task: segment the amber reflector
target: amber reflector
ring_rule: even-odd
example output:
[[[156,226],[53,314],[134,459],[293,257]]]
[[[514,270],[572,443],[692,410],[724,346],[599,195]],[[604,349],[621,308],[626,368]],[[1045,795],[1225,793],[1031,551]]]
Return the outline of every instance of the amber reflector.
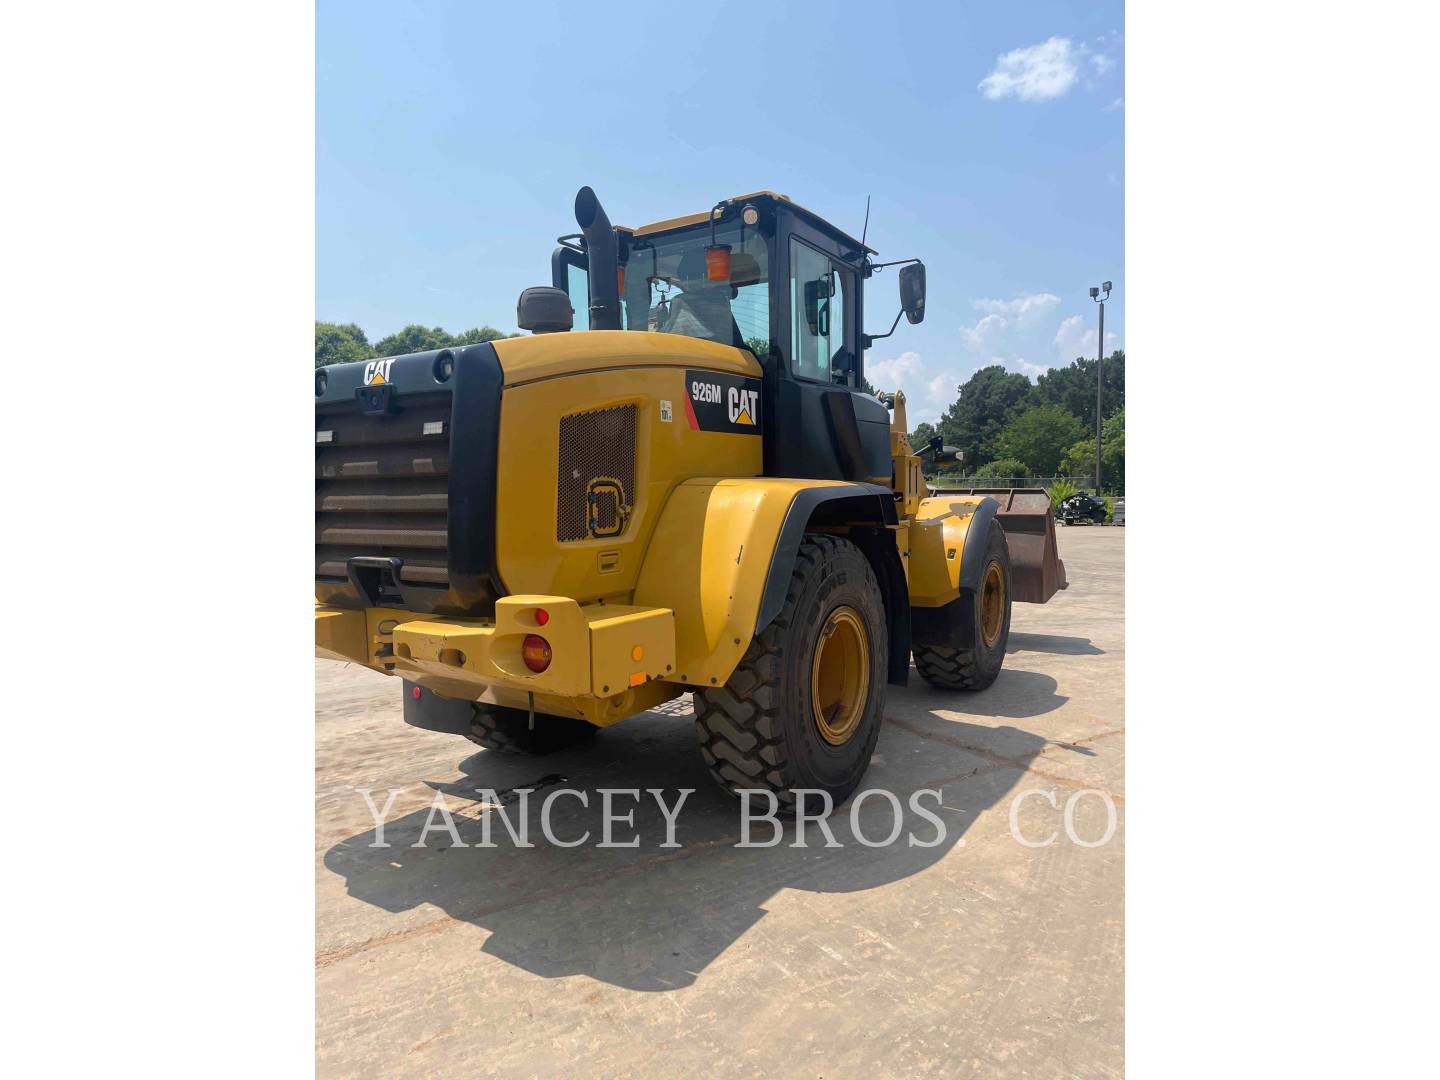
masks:
[[[731,277],[731,253],[728,245],[716,245],[705,248],[707,279],[714,282],[728,282]]]

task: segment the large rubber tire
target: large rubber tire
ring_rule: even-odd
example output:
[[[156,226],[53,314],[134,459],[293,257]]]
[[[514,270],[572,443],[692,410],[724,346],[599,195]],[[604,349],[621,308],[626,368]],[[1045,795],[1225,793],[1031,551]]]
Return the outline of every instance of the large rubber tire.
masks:
[[[480,703],[476,703],[471,729],[464,737],[484,748],[510,754],[543,755],[558,751],[593,736],[599,729],[583,720],[536,713],[533,731],[529,725],[529,711]]]
[[[870,564],[859,548],[840,537],[812,534],[802,540],[781,612],[749,645],[738,667],[724,686],[700,689],[694,695],[695,721],[703,758],[717,784],[738,798],[741,789],[769,789],[784,807],[795,806],[794,788],[824,789],[838,805],[854,790],[869,765],[882,721],[888,665],[888,630],[882,594]],[[821,631],[840,608],[848,608],[857,616],[868,647],[868,680],[858,721],[843,743],[837,746],[823,738],[812,710],[812,667]]]
[[[1002,526],[992,519],[983,551],[980,580],[984,583],[990,564],[998,564],[1004,585],[1003,618],[998,637],[987,646],[981,631],[983,611],[983,588],[968,596],[963,594],[957,602],[973,604],[973,618],[968,622],[974,629],[974,641],[956,640],[944,645],[915,645],[911,650],[917,671],[930,684],[940,689],[975,691],[989,687],[998,676],[1003,665],[1011,619],[1012,593],[1008,548]]]

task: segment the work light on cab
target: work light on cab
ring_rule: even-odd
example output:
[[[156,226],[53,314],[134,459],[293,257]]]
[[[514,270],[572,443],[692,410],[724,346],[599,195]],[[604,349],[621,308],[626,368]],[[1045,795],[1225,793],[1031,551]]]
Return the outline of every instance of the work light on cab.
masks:
[[[527,667],[535,673],[543,673],[550,664],[552,656],[550,644],[545,638],[532,634],[525,637],[522,644],[522,657]]]

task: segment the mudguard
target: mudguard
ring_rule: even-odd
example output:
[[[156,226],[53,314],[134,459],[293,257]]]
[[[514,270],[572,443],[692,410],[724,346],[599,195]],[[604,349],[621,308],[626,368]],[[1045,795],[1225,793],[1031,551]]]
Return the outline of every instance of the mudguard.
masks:
[[[904,577],[893,537],[885,526],[895,524],[894,500],[888,488],[852,482],[753,477],[749,478],[695,478],[676,486],[659,517],[636,585],[634,604],[665,607],[675,612],[676,672],[679,682],[700,686],[725,684],[754,636],[770,623],[782,606],[795,558],[807,527],[861,526],[855,538],[877,569],[891,627],[891,681],[895,681],[895,655],[908,666],[908,604],[904,589],[894,587]]]
[[[973,603],[963,601],[979,587],[983,568],[983,551],[991,522],[995,519],[1000,506],[995,499],[982,496],[944,496],[923,499],[910,532],[910,597],[913,617],[912,632],[915,645],[932,645],[974,641]]]
[[[982,568],[974,547],[983,545],[990,521],[994,519],[999,508],[995,499],[981,496],[939,496],[922,500],[910,533],[910,566],[909,589],[911,603],[918,608],[940,607],[958,598],[962,588],[976,589]]]
[[[933,501],[974,501],[981,498],[993,499],[997,505],[995,516],[1005,531],[1011,564],[1013,601],[1028,603],[1046,603],[1056,591],[1068,588],[1064,563],[1059,557],[1050,497],[1044,489],[980,488],[932,489]]]

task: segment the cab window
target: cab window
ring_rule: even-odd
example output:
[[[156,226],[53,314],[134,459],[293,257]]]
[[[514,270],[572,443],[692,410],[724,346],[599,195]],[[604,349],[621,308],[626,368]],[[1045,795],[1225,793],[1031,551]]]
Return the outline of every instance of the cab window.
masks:
[[[630,241],[623,271],[622,305],[627,328],[684,335],[746,348],[763,356],[769,349],[769,320],[768,241],[757,229],[729,221],[713,230],[707,225],[659,235],[635,237]],[[728,251],[727,268],[714,273],[707,258],[707,251],[713,244]]]
[[[833,381],[833,372],[845,348],[845,274],[836,269],[828,257],[792,237],[790,256],[790,297],[792,317],[791,354],[792,372],[797,377],[827,383]]]

